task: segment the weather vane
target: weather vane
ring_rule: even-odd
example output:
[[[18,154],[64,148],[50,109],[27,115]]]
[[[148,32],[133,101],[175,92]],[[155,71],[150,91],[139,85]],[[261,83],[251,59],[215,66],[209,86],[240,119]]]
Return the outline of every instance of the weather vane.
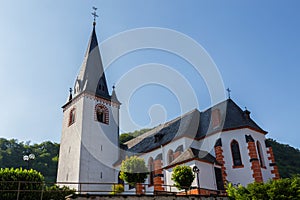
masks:
[[[91,13],[94,17],[94,23],[93,23],[95,26],[96,22],[96,18],[99,17],[96,12],[97,10],[97,8],[96,7],[92,7],[92,9],[95,11]]]
[[[229,88],[226,89],[228,93],[228,99],[230,99],[230,95],[231,91]]]

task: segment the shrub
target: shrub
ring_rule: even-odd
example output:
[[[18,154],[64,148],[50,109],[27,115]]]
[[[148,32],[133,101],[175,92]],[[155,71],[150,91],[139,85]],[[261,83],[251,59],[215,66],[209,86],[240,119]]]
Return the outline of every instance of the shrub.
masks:
[[[123,160],[120,168],[121,172],[120,173],[120,178],[128,183],[133,186],[137,185],[135,184],[138,183],[144,183],[147,177],[148,171],[147,167],[146,167],[144,159],[140,158],[136,156],[132,156]]]
[[[119,194],[123,192],[124,192],[124,188],[123,184],[115,184],[113,185],[112,186],[112,192],[109,194]]]
[[[172,177],[171,179],[175,182],[174,186],[176,186],[179,190],[184,189],[187,191],[190,187],[195,177],[195,176],[192,171],[192,169],[188,166],[183,166],[177,165],[173,170]]]
[[[65,186],[61,187],[57,186],[58,185],[54,185],[52,186],[46,187],[46,189],[44,193],[43,194],[43,199],[48,200],[52,199],[55,200],[65,200],[66,195],[67,196],[75,193],[75,190]]]
[[[252,183],[250,184],[246,187],[240,186],[242,185],[236,186],[231,185],[233,184],[228,184],[226,191],[227,191],[228,195],[231,199],[241,200],[248,199],[254,199],[265,200],[274,199],[272,200],[281,199],[300,199],[300,177],[298,176],[294,176],[296,177],[276,180],[272,180],[266,183]]]
[[[5,191],[0,193],[0,199],[2,200],[6,200],[17,199],[18,192],[18,189],[23,191],[19,193],[19,199],[26,200],[31,200],[40,199],[44,178],[41,173],[31,169],[32,170],[23,170],[22,168],[14,169],[13,168],[9,169],[8,168],[4,169],[0,168],[0,188]]]

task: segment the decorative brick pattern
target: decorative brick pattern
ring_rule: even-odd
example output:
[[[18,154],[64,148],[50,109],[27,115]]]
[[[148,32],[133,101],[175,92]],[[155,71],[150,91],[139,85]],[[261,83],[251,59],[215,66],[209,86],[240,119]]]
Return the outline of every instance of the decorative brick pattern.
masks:
[[[176,194],[180,196],[183,195],[181,196],[192,195],[199,195],[200,192],[200,195],[209,196],[217,196],[215,195],[223,196],[227,196],[227,194],[225,193],[220,193],[220,191],[211,190],[207,189],[199,188],[201,189],[193,189],[186,192],[188,193],[184,192],[180,192]],[[213,197],[209,197],[210,200]]]
[[[246,136],[246,141],[248,145],[248,152],[250,159],[251,164],[252,176],[254,178],[255,182],[263,182],[262,174],[261,169],[261,168],[257,154],[256,147],[255,143],[252,137],[249,135],[250,136]]]
[[[268,159],[270,162],[270,167],[273,167],[273,171],[272,169],[271,172],[274,176],[273,179],[276,180],[280,178],[278,167],[276,164],[275,159],[273,152],[272,147],[267,147],[267,152],[269,155]]]
[[[154,192],[159,191],[164,191],[164,189],[162,185],[164,184],[164,181],[163,177],[164,177],[163,173],[162,164],[162,160],[160,159],[156,159],[154,162]]]
[[[95,107],[94,118],[95,116],[95,121],[99,121],[98,118],[97,116],[99,111],[103,112],[104,118],[104,120],[99,122],[101,122],[107,124],[109,124],[109,111],[107,107],[105,105],[101,104],[97,104]]]
[[[224,159],[222,146],[215,146],[214,148],[217,162],[221,165],[222,177],[224,185],[227,181],[227,176],[225,164],[225,160]]]
[[[223,182],[225,185],[227,182],[227,176],[225,164],[224,155],[223,156],[222,141],[220,137],[216,142],[214,147],[216,159],[219,164],[221,165],[221,169]]]
[[[117,103],[103,98],[87,93],[89,92],[86,92],[82,93],[76,96],[72,99],[73,100],[68,102],[61,108],[63,108],[63,112],[65,112],[68,108],[72,106],[77,102],[78,102],[81,97],[86,97],[93,100],[97,101],[97,102],[105,105],[112,106],[118,108],[120,108],[120,103]]]

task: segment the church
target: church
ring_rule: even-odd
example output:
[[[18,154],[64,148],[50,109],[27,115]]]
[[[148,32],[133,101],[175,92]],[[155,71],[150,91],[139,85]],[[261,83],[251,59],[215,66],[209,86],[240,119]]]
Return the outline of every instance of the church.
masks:
[[[147,192],[178,192],[177,188],[169,186],[174,184],[171,179],[173,168],[178,165],[190,166],[198,174],[191,186],[198,189],[192,190],[193,194],[216,194],[224,190],[224,186],[228,183],[246,185],[253,182],[265,182],[271,179],[278,179],[279,175],[272,149],[265,140],[267,132],[255,123],[247,109],[243,110],[230,98],[202,111],[195,109],[164,124],[158,126],[140,136],[129,141],[123,145],[119,145],[119,119],[119,111],[121,103],[118,99],[114,86],[111,95],[108,89],[95,29],[96,23],[94,22],[92,31],[82,65],[74,84],[74,88],[70,90],[68,101],[63,105],[63,112],[62,133],[60,147],[57,180],[57,184],[69,186],[80,192],[89,193],[99,191],[110,193],[112,183],[120,183],[119,176],[119,171],[121,163],[127,156],[136,155],[144,159],[149,170],[149,174],[144,187]],[[125,190],[134,192],[135,188],[125,186]]]

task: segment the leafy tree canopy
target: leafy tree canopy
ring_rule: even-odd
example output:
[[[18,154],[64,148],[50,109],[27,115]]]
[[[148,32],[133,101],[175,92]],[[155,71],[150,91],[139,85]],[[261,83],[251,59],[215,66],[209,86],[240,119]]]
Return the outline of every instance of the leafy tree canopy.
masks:
[[[4,192],[0,192],[0,199],[2,200],[17,199],[17,194],[16,192],[8,191],[6,190],[18,190],[18,188],[21,190],[41,190],[43,185],[44,178],[40,173],[35,170],[11,169],[5,168],[7,169],[0,169],[0,186],[1,190],[4,190]],[[33,199],[38,199],[40,195],[41,194],[35,193],[33,194],[24,192],[22,194],[21,192],[19,198],[22,199],[26,200]],[[19,185],[20,184],[16,181],[21,181],[23,182]],[[31,183],[26,183],[26,182],[30,182]]]
[[[193,173],[191,168],[188,166],[181,165],[177,165],[173,170],[172,177],[171,179],[176,183],[174,185],[179,189],[183,189],[188,190],[190,187],[192,183],[195,178],[194,173]]]
[[[144,183],[147,177],[148,171],[144,159],[140,158],[136,156],[132,156],[123,160],[120,169],[120,178],[125,181],[131,185],[136,185],[136,183]]]
[[[233,184],[228,184],[227,189],[228,196],[232,199],[240,200],[251,199],[268,200],[270,199],[275,200],[279,199],[277,200],[287,199],[296,200],[300,199],[300,178],[299,176],[295,176],[292,178],[288,178],[276,180],[272,180],[266,183],[252,183],[250,184],[246,187],[240,186],[242,185],[236,186],[231,185]]]
[[[151,130],[152,130],[152,128],[148,129],[148,128],[145,129],[137,130],[133,132],[123,133],[120,135],[120,143],[124,144],[126,142],[145,133]]]
[[[22,167],[25,170],[28,166],[30,169],[34,169],[42,173],[45,178],[45,182],[55,182],[56,180],[57,166],[58,160],[59,144],[48,141],[37,144],[30,144],[30,141],[26,142],[19,142],[15,139],[8,140],[0,137],[0,168],[18,168]],[[23,160],[23,155],[28,155],[32,153],[35,155],[35,159],[29,161],[29,164]]]
[[[300,174],[300,153],[299,149],[297,149],[286,144],[281,144],[279,143],[275,140],[271,139],[267,139],[267,141],[272,147],[275,158],[275,161],[279,169],[280,176],[283,178],[292,177],[296,174]]]
[[[64,200],[66,195],[74,194],[75,191],[67,187],[61,187],[61,188],[56,185],[48,186],[45,187],[44,182],[44,178],[42,174],[37,171],[32,169],[28,170],[20,168],[15,169],[11,168],[10,169],[6,168],[7,169],[0,169],[0,187],[2,191],[0,193],[0,200],[8,200],[17,199],[18,192],[16,191],[20,190],[19,199],[26,200],[40,200],[43,194],[43,199],[47,199]]]

